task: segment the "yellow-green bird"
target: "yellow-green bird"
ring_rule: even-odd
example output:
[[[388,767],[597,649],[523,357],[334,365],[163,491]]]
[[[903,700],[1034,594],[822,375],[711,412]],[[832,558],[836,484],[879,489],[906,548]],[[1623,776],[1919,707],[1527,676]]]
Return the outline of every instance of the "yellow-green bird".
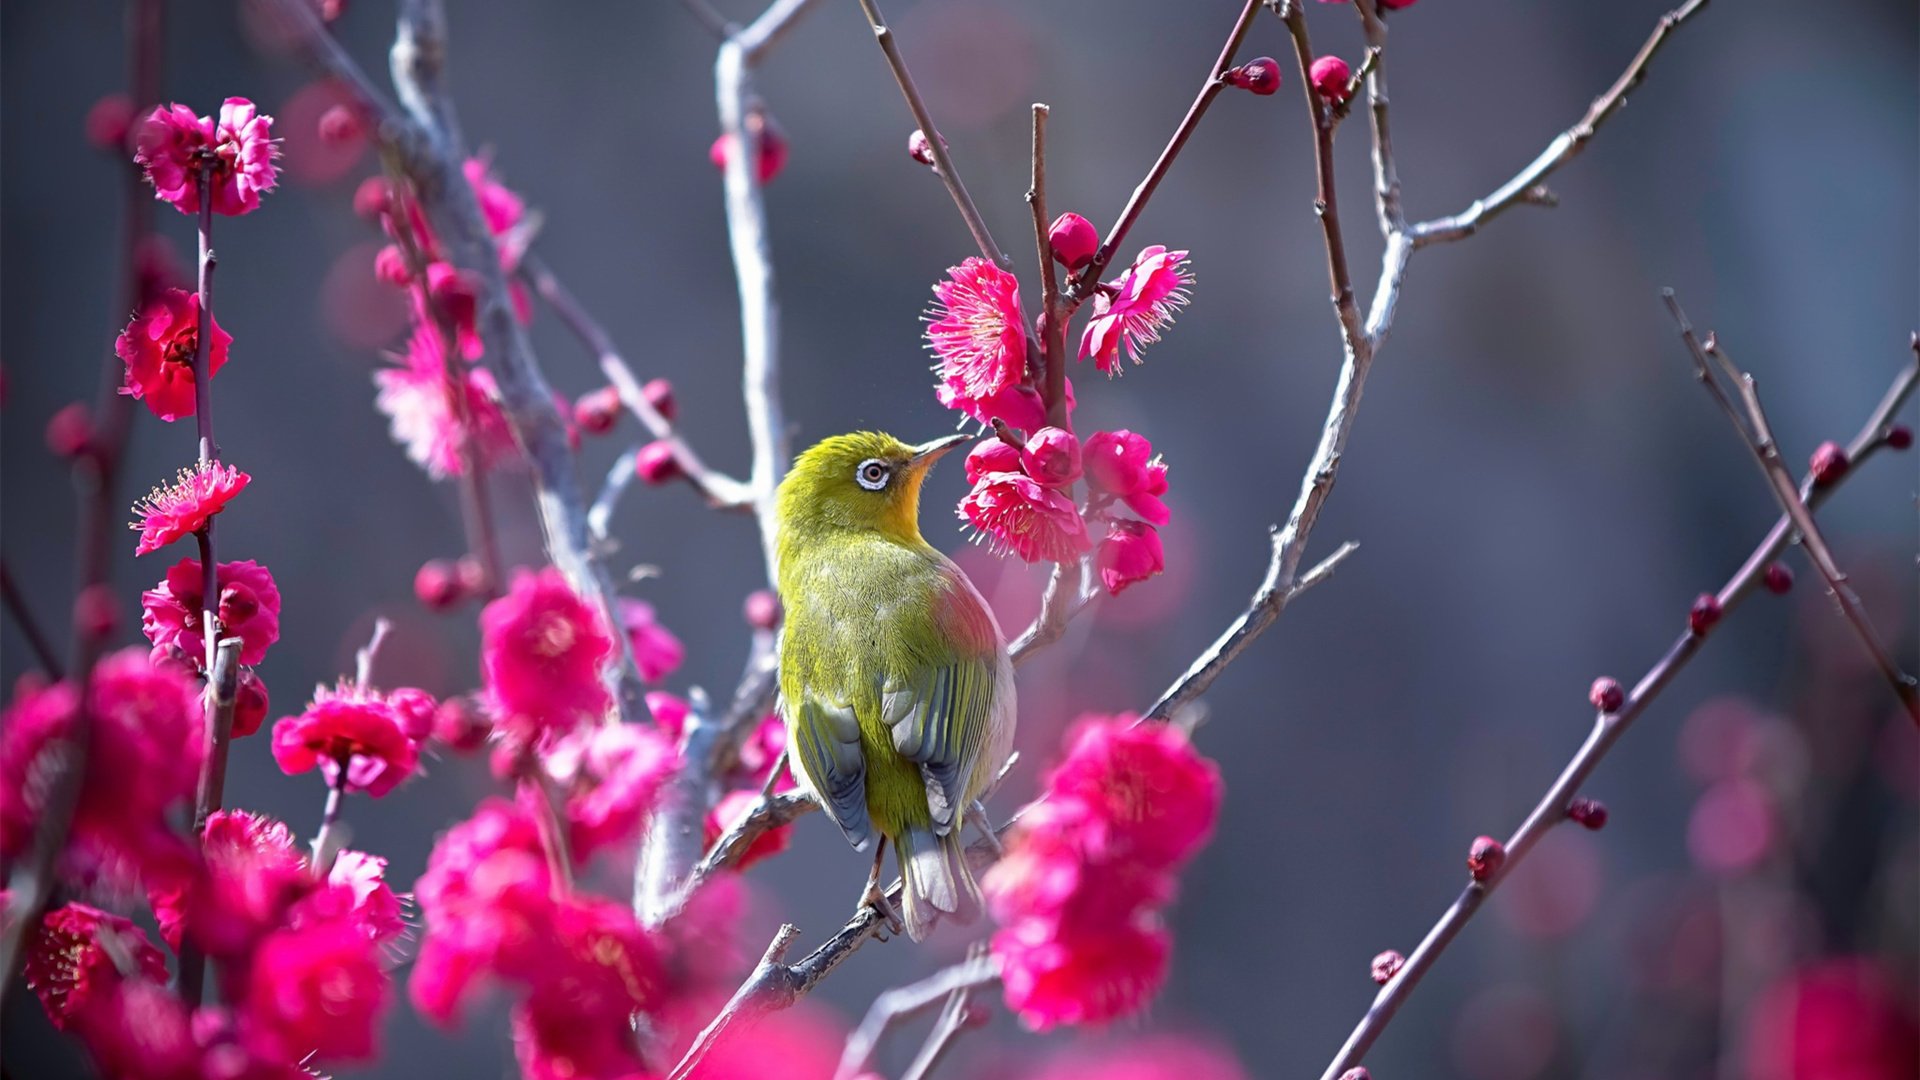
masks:
[[[778,585],[785,612],[779,652],[780,704],[796,779],[811,791],[857,851],[877,847],[865,899],[892,917],[877,882],[888,840],[898,849],[904,888],[904,927],[914,940],[923,939],[943,912],[964,923],[978,915],[981,897],[965,858],[961,824],[998,775],[1011,749],[1016,715],[1012,671],[1001,630],[983,598],[957,566],[924,540],[918,528],[919,492],[931,464],[968,437],[960,434],[913,446],[886,434],[864,432],[827,438],[801,455],[778,490]]]

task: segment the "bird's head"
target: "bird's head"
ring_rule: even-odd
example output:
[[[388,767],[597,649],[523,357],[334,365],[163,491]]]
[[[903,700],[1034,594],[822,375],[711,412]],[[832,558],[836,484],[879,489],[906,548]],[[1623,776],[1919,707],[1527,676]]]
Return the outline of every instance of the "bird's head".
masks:
[[[922,543],[917,524],[919,494],[924,477],[933,463],[969,437],[959,433],[913,446],[884,433],[861,432],[827,438],[801,454],[778,489],[778,512],[782,548],[839,532],[876,532],[902,543]]]

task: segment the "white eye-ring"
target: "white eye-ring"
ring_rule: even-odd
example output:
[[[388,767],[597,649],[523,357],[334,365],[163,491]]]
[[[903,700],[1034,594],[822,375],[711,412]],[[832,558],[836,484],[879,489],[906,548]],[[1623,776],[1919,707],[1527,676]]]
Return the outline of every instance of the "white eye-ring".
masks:
[[[863,488],[870,491],[879,491],[886,487],[892,475],[892,468],[888,463],[880,459],[868,459],[860,463],[856,471],[856,481]]]

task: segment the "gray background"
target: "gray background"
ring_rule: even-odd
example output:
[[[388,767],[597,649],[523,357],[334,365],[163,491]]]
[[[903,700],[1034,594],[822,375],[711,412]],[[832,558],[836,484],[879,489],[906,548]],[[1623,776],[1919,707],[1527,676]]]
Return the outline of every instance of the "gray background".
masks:
[[[1757,0],[1716,5],[1679,34],[1631,105],[1554,184],[1560,209],[1519,208],[1469,242],[1420,253],[1310,559],[1351,538],[1363,549],[1218,683],[1200,745],[1223,764],[1229,794],[1218,836],[1183,879],[1173,975],[1144,1027],[1212,1032],[1261,1076],[1315,1075],[1371,999],[1367,958],[1414,942],[1456,892],[1469,838],[1509,832],[1586,731],[1592,675],[1635,676],[1667,646],[1695,593],[1718,586],[1773,518],[1772,500],[1688,371],[1655,290],[1669,284],[1760,380],[1790,462],[1855,430],[1904,357],[1916,287],[1916,9],[1906,3],[1819,5]],[[1541,851],[1598,868],[1597,909],[1571,935],[1526,936],[1499,902],[1469,929],[1370,1060],[1379,1077],[1694,1076],[1736,1045],[1743,994],[1650,985],[1646,960],[1701,930],[1678,915],[1719,888],[1690,869],[1685,822],[1700,787],[1675,762],[1681,720],[1714,695],[1748,695],[1810,734],[1848,732],[1811,790],[1848,793],[1845,831],[1798,830],[1785,879],[1804,882],[1823,928],[1807,950],[1878,952],[1912,986],[1915,805],[1865,764],[1918,752],[1801,563],[1801,589],[1742,609],[1625,742],[1592,785],[1615,819],[1597,838],[1559,830]],[[1338,356],[1315,220],[1308,137],[1291,60],[1280,96],[1223,95],[1128,241],[1190,248],[1199,283],[1178,326],[1120,381],[1077,371],[1082,431],[1131,425],[1172,462],[1167,576],[1107,606],[1022,675],[1024,767],[1000,805],[1017,805],[1074,713],[1142,707],[1246,602],[1318,433]],[[546,221],[538,246],[646,375],[675,380],[686,433],[716,466],[745,470],[737,321],[712,140],[711,41],[677,3],[453,5],[453,78],[467,134]],[[406,463],[371,406],[376,350],[343,341],[320,299],[329,270],[358,280],[376,237],[348,205],[369,158],[329,185],[287,180],[254,216],[220,220],[217,311],[235,346],[215,389],[221,443],[256,483],[221,521],[222,554],[268,562],[286,595],[282,638],[262,668],[280,716],[348,666],[376,613],[397,621],[379,679],[456,692],[475,683],[473,612],[436,619],[411,603],[413,569],[460,544],[454,495]],[[917,338],[928,285],[971,246],[941,187],[903,153],[911,123],[853,3],[816,10],[766,64],[759,83],[793,148],[767,199],[785,323],[785,403],[800,442],[865,425],[920,439],[947,430]],[[73,504],[61,468],[42,447],[45,417],[85,396],[120,324],[114,274],[121,171],[81,137],[88,105],[123,84],[117,4],[10,2],[0,14],[4,99],[4,548],[35,602],[64,636]],[[1238,4],[923,0],[888,12],[987,220],[1033,287],[1025,205],[1028,102],[1052,103],[1051,205],[1108,224],[1188,104]],[[1393,17],[1395,131],[1410,216],[1451,213],[1511,175],[1614,79],[1664,5],[1427,1]],[[690,647],[672,688],[728,689],[745,650],[738,605],[759,577],[752,527],[675,488],[630,497],[619,514],[617,570],[641,561],[664,571],[636,588]],[[1913,667],[1914,462],[1912,456],[1876,461],[1822,516],[1882,631]],[[228,93],[254,97],[295,151],[289,99],[310,77],[293,58],[254,47],[229,4],[177,4],[168,25],[166,95],[207,113]],[[844,918],[864,867],[816,817],[783,859],[753,870],[752,953],[784,915],[816,941]],[[390,856],[400,885],[490,784],[480,763],[448,760],[387,799],[348,806],[355,844]],[[378,1075],[497,1075],[512,1068],[498,1006],[450,1037],[396,1009]],[[816,995],[844,1017],[961,949],[954,935],[865,948]],[[313,829],[322,785],[278,773],[263,736],[236,745],[228,799]],[[1337,157],[1356,277],[1369,284],[1379,247],[1368,199],[1364,125],[1343,128]],[[1531,1064],[1474,1051],[1473,1023],[1517,1001],[1543,1003],[1558,1036]],[[123,502],[191,457],[191,432],[140,412]],[[977,1075],[1004,1075],[1075,1038],[1033,1043],[1003,1017],[963,1051]],[[70,1070],[31,1006],[8,1011],[9,1067],[25,1078]],[[545,311],[532,332],[548,375],[570,395],[596,385],[592,361]],[[383,85],[390,5],[354,3],[338,31]],[[1009,622],[1031,610],[1036,576],[969,560]],[[927,487],[928,536],[951,551],[961,469],[943,468]],[[1317,47],[1356,58],[1360,39],[1350,11],[1309,4]],[[514,560],[538,557],[524,492],[504,484],[499,499]],[[129,601],[172,561],[132,560],[128,540],[114,570]],[[1282,27],[1261,18],[1242,55],[1290,55]],[[585,446],[583,474],[597,478],[636,429]],[[10,622],[0,669],[9,681],[30,664]],[[190,251],[192,222],[161,206],[158,227]]]

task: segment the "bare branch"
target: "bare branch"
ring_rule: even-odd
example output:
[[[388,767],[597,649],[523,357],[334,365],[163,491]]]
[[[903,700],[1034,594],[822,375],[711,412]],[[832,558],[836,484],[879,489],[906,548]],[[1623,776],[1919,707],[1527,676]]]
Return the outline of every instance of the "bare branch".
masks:
[[[877,7],[876,0],[859,0],[893,76],[920,130],[924,135],[934,163],[933,168],[949,193],[982,255],[1003,269],[1011,270],[1013,263],[995,241],[960,177],[944,140],[939,133],[897,46],[893,33]]]
[[[3,598],[6,609],[12,616],[46,675],[56,682],[63,677],[64,668],[53,645],[19,587],[10,569],[4,561],[0,559],[0,598]]]
[[[1702,345],[1671,289],[1665,289],[1662,295],[1695,365],[1696,375],[1731,421],[1793,525],[1795,536],[1828,586],[1837,607],[1914,722],[1920,723],[1920,697],[1914,677],[1902,671],[1874,630],[1862,604],[1838,564],[1781,457],[1752,375],[1739,370],[1710,333]],[[1725,394],[1713,372],[1712,362],[1718,360],[1740,396],[1744,415]]]
[[[878,1047],[880,1041],[892,1026],[959,995],[964,1010],[965,992],[999,980],[998,962],[989,956],[972,955],[917,982],[885,991],[877,997],[859,1026],[849,1037],[835,1075],[835,1080],[851,1080],[864,1069]]]
[[[1065,383],[1066,362],[1064,336],[1066,316],[1062,306],[1058,273],[1051,242],[1046,197],[1045,138],[1049,106],[1036,102],[1032,107],[1031,181],[1026,197],[1032,216],[1037,256],[1042,284],[1042,307],[1037,328],[1044,368],[1042,393],[1048,426],[1066,428],[1068,423]],[[1004,423],[996,419],[996,429],[1006,439]]]
[[[1505,866],[1484,882],[1470,881],[1406,961],[1399,973],[1379,990],[1370,1009],[1322,1075],[1322,1080],[1336,1080],[1358,1064],[1426,974],[1495,888],[1509,877],[1544,834],[1565,817],[1569,803],[1617,740],[1706,642],[1705,635],[1684,631],[1639,681],[1617,712],[1599,714],[1588,737],[1506,845]],[[1717,594],[1723,611],[1729,611],[1758,584],[1765,567],[1788,545],[1794,517],[1784,513],[1742,566]],[[1896,379],[1885,398],[1850,446],[1853,460],[1863,460],[1884,444],[1890,420],[1920,379],[1920,355]],[[1816,508],[1839,487],[1837,483],[1803,490],[1798,500],[1805,511]]]

